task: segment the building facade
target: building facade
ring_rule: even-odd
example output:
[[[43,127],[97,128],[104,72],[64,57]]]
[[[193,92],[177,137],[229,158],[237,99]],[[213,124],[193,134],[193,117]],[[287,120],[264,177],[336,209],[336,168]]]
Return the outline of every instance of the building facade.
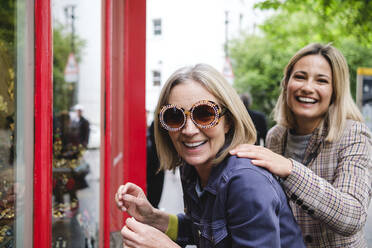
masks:
[[[146,99],[147,123],[150,124],[153,119],[153,114],[162,86],[170,75],[177,69],[183,66],[193,65],[199,63],[207,63],[219,70],[232,82],[231,69],[226,58],[228,55],[225,50],[229,40],[237,37],[242,32],[252,33],[257,32],[256,26],[264,20],[266,14],[254,9],[253,6],[256,1],[240,0],[205,0],[201,1],[195,0],[182,1],[166,0],[152,0],[147,3],[147,38]]]

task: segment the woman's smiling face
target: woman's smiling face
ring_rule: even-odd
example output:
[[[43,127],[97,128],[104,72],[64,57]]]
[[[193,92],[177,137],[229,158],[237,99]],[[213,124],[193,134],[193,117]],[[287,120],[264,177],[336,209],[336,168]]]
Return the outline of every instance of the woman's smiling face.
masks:
[[[198,128],[188,116],[184,126],[181,130],[173,132],[171,131],[168,132],[174,146],[179,155],[185,162],[198,168],[205,166],[209,166],[211,161],[215,158],[217,153],[221,149],[225,142],[225,134],[228,132],[229,128],[226,122],[225,116],[222,116],[218,124],[211,128]],[[186,110],[190,109],[194,103],[203,100],[209,100],[214,102],[219,105],[218,100],[200,84],[191,80],[189,80],[177,85],[172,88],[168,101],[169,104],[173,104]]]
[[[327,60],[322,55],[308,55],[298,60],[294,66],[289,80],[287,86],[287,100],[288,106],[294,114],[297,126],[296,131],[300,134],[310,133],[317,127],[327,111],[331,102],[333,89],[332,84],[332,70]]]

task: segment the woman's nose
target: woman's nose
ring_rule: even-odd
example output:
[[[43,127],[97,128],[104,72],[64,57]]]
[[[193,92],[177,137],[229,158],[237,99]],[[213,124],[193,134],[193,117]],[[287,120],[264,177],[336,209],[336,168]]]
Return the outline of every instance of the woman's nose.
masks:
[[[314,85],[315,87],[314,83],[315,83],[313,79],[309,78],[306,82],[304,82],[303,86],[300,88],[304,91],[307,92],[312,92],[314,89]]]
[[[199,129],[192,120],[191,117],[192,116],[186,116],[186,122],[184,126],[181,131],[183,134],[188,135],[193,135],[197,133],[198,131],[199,133]]]

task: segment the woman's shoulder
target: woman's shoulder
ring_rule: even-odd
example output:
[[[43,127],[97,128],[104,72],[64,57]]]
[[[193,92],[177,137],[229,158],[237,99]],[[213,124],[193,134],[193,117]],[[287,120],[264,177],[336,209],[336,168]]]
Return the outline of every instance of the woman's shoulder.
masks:
[[[267,170],[261,167],[253,165],[251,162],[251,159],[246,158],[242,158],[235,156],[230,156],[227,160],[227,164],[225,168],[224,172],[226,179],[230,178],[234,176],[239,175],[245,177],[261,177],[269,179],[271,182],[274,178],[273,175]]]
[[[220,186],[225,189],[227,189],[228,194],[233,195],[240,195],[242,201],[259,202],[271,202],[273,201],[280,204],[286,200],[285,194],[276,178],[267,170],[258,166],[253,165],[250,159],[235,157],[237,156],[229,156],[223,175],[223,182]],[[242,196],[242,192],[248,192],[250,194]]]
[[[268,132],[266,139],[266,146],[270,149],[275,150],[273,151],[279,152],[281,143],[283,140],[287,132],[287,128],[285,126],[276,124],[278,125],[273,126]]]
[[[286,127],[282,125],[277,124],[271,128],[270,129],[268,132],[267,137],[273,138],[278,137],[282,137],[285,133],[287,129]]]
[[[345,129],[344,127],[343,133],[341,137],[341,142],[345,141],[345,139],[348,140],[351,138],[365,137],[367,139],[371,142],[372,137],[371,132],[367,126],[364,122],[357,121],[349,119],[346,122]]]
[[[356,130],[361,130],[359,131],[369,133],[371,136],[369,128],[367,126],[364,122],[352,120],[353,119],[348,119],[346,122],[346,126],[344,132],[347,131],[351,129]]]

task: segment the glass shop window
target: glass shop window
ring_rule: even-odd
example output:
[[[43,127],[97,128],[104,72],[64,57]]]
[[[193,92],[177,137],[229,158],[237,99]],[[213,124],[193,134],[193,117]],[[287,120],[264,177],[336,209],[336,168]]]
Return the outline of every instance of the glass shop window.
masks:
[[[0,247],[28,247],[32,243],[33,227],[33,162],[34,138],[33,118],[34,114],[33,110],[34,66],[34,33],[33,26],[29,24],[34,22],[34,6],[32,0],[2,0],[0,4]]]
[[[52,212],[52,247],[98,247],[99,230],[100,168],[100,145],[101,87],[101,0],[81,0],[77,1],[65,0],[52,0],[53,28],[53,96],[53,130],[53,183]]]

